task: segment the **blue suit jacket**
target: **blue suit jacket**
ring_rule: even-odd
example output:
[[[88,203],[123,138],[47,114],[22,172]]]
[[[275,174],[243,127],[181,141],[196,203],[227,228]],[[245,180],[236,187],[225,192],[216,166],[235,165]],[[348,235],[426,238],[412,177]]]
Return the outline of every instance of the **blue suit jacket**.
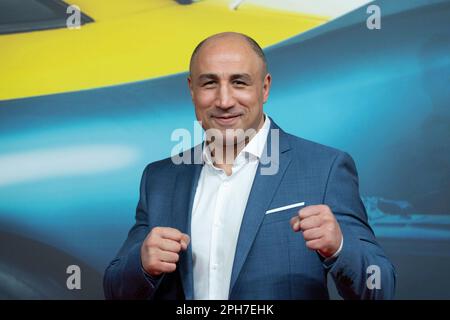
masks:
[[[331,273],[339,293],[344,299],[388,299],[394,297],[395,275],[393,266],[386,257],[367,222],[367,215],[359,194],[357,172],[352,158],[344,152],[293,136],[282,131],[272,120],[271,129],[279,129],[279,153],[278,172],[273,175],[262,175],[260,170],[263,165],[261,161],[254,180],[240,230],[232,272],[229,299],[328,299],[327,272]],[[144,171],[141,182],[140,197],[136,212],[136,221],[118,254],[105,271],[104,290],[107,299],[193,299],[193,267],[191,246],[181,254],[176,271],[154,280],[143,273],[140,257],[140,248],[144,239],[153,227],[160,226],[172,227],[190,235],[191,209],[202,164],[187,164],[175,165],[170,158],[149,164]],[[266,210],[304,201],[306,205],[325,204],[330,207],[338,221],[344,237],[344,245],[338,258],[330,263],[325,263],[319,254],[308,249],[301,234],[292,231],[289,221],[300,208],[294,208],[266,215]],[[366,283],[369,275],[367,268],[371,265],[378,266],[380,273],[381,289],[369,289]],[[201,155],[201,145],[188,151],[192,159]],[[269,134],[266,152],[270,157],[271,135]]]

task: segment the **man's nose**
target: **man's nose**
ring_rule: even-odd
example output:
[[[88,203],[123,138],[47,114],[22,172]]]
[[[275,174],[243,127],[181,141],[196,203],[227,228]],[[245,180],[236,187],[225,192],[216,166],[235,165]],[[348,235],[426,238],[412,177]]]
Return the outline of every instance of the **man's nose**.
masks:
[[[232,108],[235,104],[235,100],[233,96],[232,90],[226,85],[221,85],[218,91],[217,103],[217,107],[224,109]]]

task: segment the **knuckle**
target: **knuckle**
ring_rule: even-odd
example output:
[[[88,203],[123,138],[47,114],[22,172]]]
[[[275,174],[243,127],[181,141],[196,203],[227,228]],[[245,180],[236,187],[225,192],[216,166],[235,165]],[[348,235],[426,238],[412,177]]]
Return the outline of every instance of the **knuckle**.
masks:
[[[147,256],[150,263],[155,263],[159,260],[158,257],[157,252],[153,250],[150,250],[147,252]]]
[[[310,240],[312,239],[312,235],[310,231],[308,230],[304,232],[304,237],[306,240]]]
[[[155,226],[152,230],[152,233],[159,234],[161,232],[162,228],[158,226],[156,228]]]
[[[298,216],[301,218],[303,218],[306,212],[307,212],[306,209],[307,208],[303,208],[298,211]]]
[[[167,230],[174,236],[178,238],[182,237],[181,236],[181,232],[177,229],[171,227],[167,227]]]
[[[144,249],[148,252],[152,250],[154,247],[153,241],[154,242],[151,238],[148,238],[143,244]]]
[[[150,259],[155,259],[157,256],[157,251],[154,247],[150,247],[147,251],[147,254]]]
[[[314,249],[314,246],[311,241],[307,241],[306,244],[307,248],[312,249]]]
[[[176,264],[174,263],[172,263],[167,266],[168,272],[174,272],[176,269]]]
[[[147,243],[146,243],[148,247],[152,248],[157,246],[158,244],[158,240],[154,237],[150,237],[147,241]]]
[[[144,250],[148,250],[150,246],[149,243],[149,238],[148,238],[144,240],[141,247],[143,251]]]
[[[334,224],[330,223],[332,224],[329,224],[327,228],[330,233],[334,233],[336,229]]]
[[[327,215],[323,215],[325,216],[322,216],[322,219],[323,223],[329,224],[333,222],[331,221],[333,221],[331,216]]]

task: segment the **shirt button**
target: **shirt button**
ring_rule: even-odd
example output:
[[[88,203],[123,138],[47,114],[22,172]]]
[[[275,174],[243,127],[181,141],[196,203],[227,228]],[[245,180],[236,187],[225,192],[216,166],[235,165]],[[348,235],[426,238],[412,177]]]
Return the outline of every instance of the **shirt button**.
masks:
[[[213,270],[217,270],[218,265],[217,264],[213,264],[212,267]]]

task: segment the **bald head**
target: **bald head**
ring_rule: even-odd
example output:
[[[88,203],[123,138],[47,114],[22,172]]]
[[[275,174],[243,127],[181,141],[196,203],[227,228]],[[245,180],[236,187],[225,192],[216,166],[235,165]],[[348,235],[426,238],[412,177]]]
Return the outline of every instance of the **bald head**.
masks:
[[[231,32],[224,32],[217,34],[213,35],[201,41],[196,47],[193,52],[191,56],[189,69],[191,74],[192,74],[193,67],[196,62],[197,57],[204,47],[216,45],[221,44],[226,45],[230,44],[245,45],[255,54],[256,58],[260,58],[261,64],[262,78],[267,74],[267,64],[265,55],[262,49],[256,41],[250,37],[246,35],[241,33]]]

